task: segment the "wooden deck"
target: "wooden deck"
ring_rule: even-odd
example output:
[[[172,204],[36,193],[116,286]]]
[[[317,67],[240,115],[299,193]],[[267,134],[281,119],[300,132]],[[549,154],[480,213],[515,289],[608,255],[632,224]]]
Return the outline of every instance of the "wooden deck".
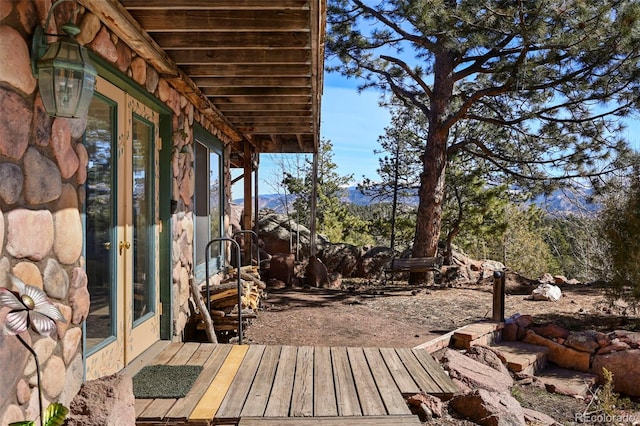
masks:
[[[381,425],[420,425],[418,418],[409,412],[404,396],[423,392],[446,398],[457,392],[455,385],[428,352],[421,349],[399,348],[384,348],[239,345],[159,342],[126,368],[122,373],[134,376],[143,366],[153,364],[188,365],[203,365],[203,371],[186,397],[179,399],[136,399],[137,424],[188,425],[228,424],[241,426],[286,424],[309,425],[343,425],[358,424]]]

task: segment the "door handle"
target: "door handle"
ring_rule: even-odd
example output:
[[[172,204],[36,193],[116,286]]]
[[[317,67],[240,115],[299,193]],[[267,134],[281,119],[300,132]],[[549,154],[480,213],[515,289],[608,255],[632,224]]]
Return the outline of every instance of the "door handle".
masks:
[[[132,244],[128,241],[120,241],[119,246],[119,253],[122,254],[123,250],[126,249],[130,249],[131,245]]]

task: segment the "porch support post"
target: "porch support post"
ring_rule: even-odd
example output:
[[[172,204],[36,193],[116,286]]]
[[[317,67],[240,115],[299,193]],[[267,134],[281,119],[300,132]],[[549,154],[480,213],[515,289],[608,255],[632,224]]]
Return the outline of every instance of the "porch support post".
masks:
[[[317,184],[318,162],[318,154],[317,150],[313,153],[312,172],[312,188],[311,201],[310,212],[311,216],[310,221],[310,255],[315,257],[317,253],[316,244],[316,224],[317,202]]]
[[[254,229],[255,234],[259,237],[258,215],[259,209],[259,172],[260,156],[259,152],[255,152],[255,160],[253,163],[255,164],[254,177]],[[256,241],[257,247],[257,251],[260,252],[259,241]],[[260,257],[258,254],[258,259]],[[258,269],[260,266],[258,264]]]
[[[244,169],[243,173],[244,179],[244,207],[243,224],[242,228],[245,230],[252,230],[252,181],[251,177],[253,161],[252,160],[252,146],[248,143],[244,143],[244,159],[243,163]],[[250,233],[247,233],[243,235],[244,241],[244,259],[251,266],[251,255],[252,237]]]

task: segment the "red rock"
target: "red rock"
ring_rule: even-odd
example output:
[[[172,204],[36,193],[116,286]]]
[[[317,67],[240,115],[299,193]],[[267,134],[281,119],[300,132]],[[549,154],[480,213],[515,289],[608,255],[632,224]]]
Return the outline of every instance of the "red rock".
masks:
[[[613,374],[613,381],[614,391],[620,393],[630,396],[640,396],[640,349],[634,349],[625,351],[609,353],[604,355],[596,355],[593,360],[593,373],[597,375],[599,383],[604,383],[603,368],[605,368]]]
[[[32,110],[25,100],[17,93],[0,87],[0,154],[15,160],[19,160],[24,154],[28,146],[31,133],[31,126]],[[0,68],[0,76],[3,72]],[[0,64],[2,63],[2,59],[0,59]],[[0,40],[2,35],[0,32]]]
[[[517,341],[518,326],[515,322],[511,322],[506,324],[502,330],[502,340],[507,341]]]
[[[36,86],[36,80],[32,73],[31,69],[30,50],[25,40],[17,30],[7,25],[0,25],[0,82],[6,83],[21,92],[27,95],[32,94]],[[19,119],[27,121],[26,125],[30,125],[30,120],[25,120],[25,115]],[[3,116],[5,112],[3,109]]]
[[[610,345],[600,348],[597,352],[598,355],[603,355],[608,354],[614,352],[622,351],[631,349],[630,348],[630,347],[627,343],[623,342],[618,339],[614,339],[611,343]]]
[[[479,389],[471,393],[455,397],[451,400],[450,404],[457,412],[478,424],[485,426],[517,426],[526,424],[524,414],[520,405],[508,392],[498,393],[493,393],[483,389]]]
[[[572,332],[567,338],[564,343],[564,345],[572,348],[582,352],[586,352],[591,354],[595,353],[596,350],[600,348],[600,346],[593,336],[585,332]]]
[[[530,329],[523,340],[524,342],[547,347],[550,349],[549,356],[550,361],[561,367],[586,372],[590,372],[590,354],[586,352],[581,352],[571,348],[564,346],[553,341],[538,335]]]
[[[118,54],[117,50],[110,37],[107,29],[103,26],[90,44],[90,49],[98,54],[108,61],[112,63],[116,63],[118,59]]]
[[[442,401],[436,397],[428,394],[420,393],[422,394],[416,394],[408,397],[406,401],[412,411],[420,416],[421,421],[427,421],[431,414],[433,417],[442,418]],[[428,413],[422,411],[423,405],[428,411]],[[420,415],[421,411],[424,415]]]
[[[270,263],[270,279],[282,281],[286,285],[290,285],[294,274],[295,255],[287,253],[277,253],[272,256]]]
[[[527,424],[541,426],[552,426],[558,424],[553,418],[541,412],[526,408],[523,408],[523,411]]]
[[[79,160],[77,155],[71,144],[71,129],[68,120],[64,118],[56,118],[53,122],[51,133],[51,145],[60,170],[62,178],[66,179],[74,175],[78,169],[79,165]]]
[[[322,261],[315,256],[310,256],[308,264],[306,268],[306,284],[315,287],[326,287],[329,283],[328,273],[326,268]]]
[[[550,323],[540,327],[533,327],[532,330],[537,334],[544,337],[549,338],[562,338],[566,339],[569,336],[570,332],[564,328],[552,323]]]
[[[531,325],[533,321],[533,317],[530,315],[522,315],[515,318],[515,322],[519,327],[523,328],[527,328]]]
[[[458,380],[464,383],[469,387],[473,389],[479,388],[494,392],[508,392],[510,387],[514,384],[512,377],[507,373],[499,373],[494,369],[451,349],[447,349],[444,354],[442,360],[444,368],[449,372],[450,377]]]
[[[83,384],[78,394],[72,401],[69,407],[70,412],[66,424],[70,426],[92,426],[115,425],[134,425],[136,420],[135,409],[135,398],[133,394],[133,382],[130,376],[116,374],[87,382]]]

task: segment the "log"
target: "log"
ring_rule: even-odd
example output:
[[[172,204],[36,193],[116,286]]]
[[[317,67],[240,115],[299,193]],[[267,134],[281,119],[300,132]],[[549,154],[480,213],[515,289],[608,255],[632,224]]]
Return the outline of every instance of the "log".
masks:
[[[208,338],[211,343],[219,343],[216,335],[215,330],[211,317],[210,312],[208,312],[207,307],[204,300],[201,296],[198,286],[193,279],[190,279],[190,287],[192,294],[193,298],[197,305],[205,325],[205,330]]]

